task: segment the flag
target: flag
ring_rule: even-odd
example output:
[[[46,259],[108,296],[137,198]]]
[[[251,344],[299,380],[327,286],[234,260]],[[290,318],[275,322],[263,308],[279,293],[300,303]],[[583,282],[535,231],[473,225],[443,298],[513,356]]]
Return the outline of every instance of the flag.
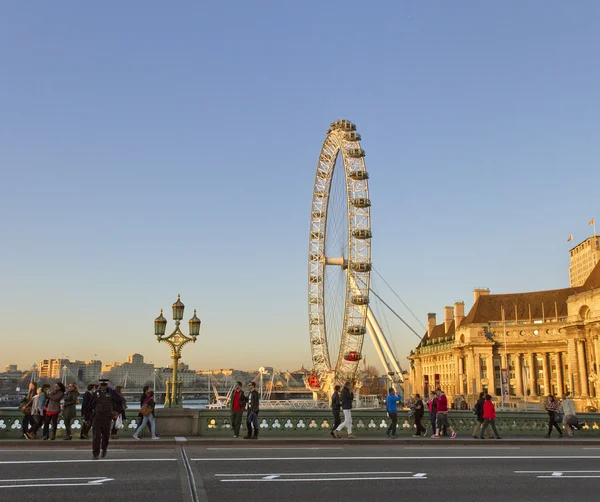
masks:
[[[595,223],[595,219],[593,219],[589,221],[588,225],[594,225]]]
[[[571,234],[568,239],[567,242],[569,242],[573,240],[573,234]]]

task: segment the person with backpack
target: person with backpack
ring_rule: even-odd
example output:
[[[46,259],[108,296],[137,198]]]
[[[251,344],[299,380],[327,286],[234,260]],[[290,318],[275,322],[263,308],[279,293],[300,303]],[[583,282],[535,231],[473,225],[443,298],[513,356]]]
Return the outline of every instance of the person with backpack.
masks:
[[[331,402],[331,407],[333,415],[334,421],[333,427],[330,431],[330,435],[335,438],[337,437],[334,431],[341,423],[341,419],[340,415],[341,409],[340,393],[341,387],[340,385],[336,385],[333,392]]]

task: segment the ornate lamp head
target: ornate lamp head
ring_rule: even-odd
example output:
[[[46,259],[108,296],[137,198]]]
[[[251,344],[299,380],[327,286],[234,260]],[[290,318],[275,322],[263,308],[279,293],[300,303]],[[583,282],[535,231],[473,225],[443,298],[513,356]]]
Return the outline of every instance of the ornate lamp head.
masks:
[[[200,319],[196,317],[196,309],[194,309],[194,315],[189,321],[189,330],[190,336],[196,339],[199,335],[201,323]]]
[[[167,321],[163,316],[163,310],[161,309],[159,317],[158,317],[154,320],[155,332],[155,336],[159,338],[163,336],[164,336],[166,328]]]
[[[176,321],[181,321],[183,318],[185,305],[181,302],[179,293],[178,296],[177,301],[173,304],[172,308],[173,312],[173,319]]]

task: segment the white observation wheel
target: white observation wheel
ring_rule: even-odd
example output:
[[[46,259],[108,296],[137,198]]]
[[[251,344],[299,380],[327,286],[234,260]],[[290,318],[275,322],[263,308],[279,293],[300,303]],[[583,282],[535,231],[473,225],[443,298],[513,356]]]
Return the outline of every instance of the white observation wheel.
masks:
[[[337,382],[354,379],[361,356],[364,337],[367,332],[367,314],[368,310],[371,263],[371,246],[370,201],[368,189],[368,176],[364,160],[365,153],[360,144],[360,137],[354,124],[346,120],[339,120],[332,123],[322,147],[316,174],[312,201],[309,243],[309,325],[313,367],[321,382],[332,379]],[[344,199],[342,206],[344,213],[343,246],[339,249],[331,249],[327,235],[333,228],[330,199],[332,195],[332,184],[337,159],[342,154],[338,169],[343,167]],[[331,333],[331,323],[326,321],[326,315],[335,315],[326,307],[331,298],[326,297],[326,267],[340,267],[344,272],[345,291],[338,291],[341,297],[338,324],[341,333]],[[339,350],[334,360],[330,356],[329,343],[339,338]]]

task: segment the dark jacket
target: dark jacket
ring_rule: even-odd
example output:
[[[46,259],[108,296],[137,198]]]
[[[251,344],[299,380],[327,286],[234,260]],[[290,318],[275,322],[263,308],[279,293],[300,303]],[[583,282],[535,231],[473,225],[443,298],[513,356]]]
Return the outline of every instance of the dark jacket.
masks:
[[[143,393],[140,398],[140,408],[141,408],[148,398],[147,397],[146,393]],[[155,404],[154,398],[152,401],[153,402],[152,409],[152,414],[154,414]],[[142,417],[141,413],[139,411],[138,416],[141,417]]]
[[[81,413],[82,417],[87,418],[91,417],[91,412],[90,408],[92,396],[94,394],[89,390],[84,393],[82,400],[81,411]]]
[[[474,411],[476,415],[478,423],[479,422],[483,422],[484,420],[483,414],[484,412],[484,405],[485,401],[484,397],[477,400],[477,401],[474,408]]]
[[[90,406],[91,415],[93,420],[111,420],[114,416],[118,414],[117,409],[118,403],[121,403],[121,397],[113,389],[109,388],[105,391],[98,389],[93,393]]]
[[[338,392],[334,392],[332,396],[331,405],[332,410],[335,411],[340,411],[341,407],[340,395]]]
[[[79,392],[75,390],[71,391],[67,391],[64,396],[64,400],[63,417],[72,419],[76,417],[76,405],[78,400]]]
[[[343,410],[348,410],[352,409],[352,402],[354,398],[353,394],[350,390],[345,387],[344,387],[341,392],[341,396],[340,400],[341,402],[341,406]]]
[[[255,412],[255,413],[259,411],[259,395],[258,391],[254,390],[250,392],[249,391],[247,404],[249,413],[250,412]]]
[[[416,417],[420,417],[422,418],[424,414],[424,405],[423,401],[419,399],[419,400],[416,401],[414,411]],[[420,408],[417,408],[417,406],[420,406]]]
[[[238,402],[241,409],[243,411],[246,405],[247,399],[245,395],[243,390],[240,389],[239,394]],[[231,409],[233,410],[236,392],[235,389],[234,391],[231,398]]]

